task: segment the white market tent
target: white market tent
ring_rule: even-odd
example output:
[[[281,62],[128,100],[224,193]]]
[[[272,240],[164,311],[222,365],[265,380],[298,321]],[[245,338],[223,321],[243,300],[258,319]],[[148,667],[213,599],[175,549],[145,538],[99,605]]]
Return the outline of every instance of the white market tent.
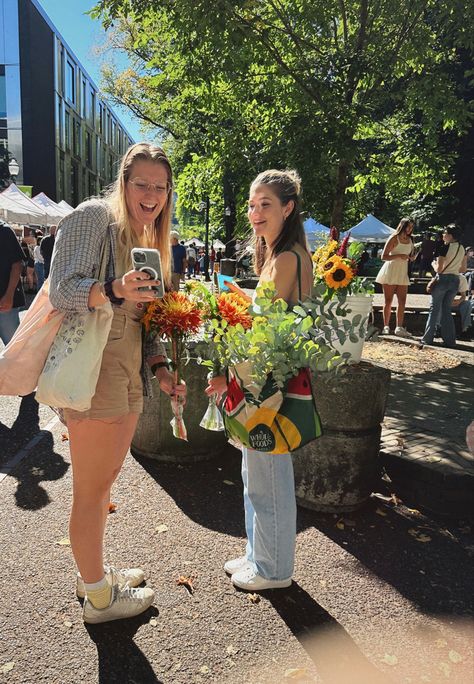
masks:
[[[61,200],[58,204],[58,206],[59,206],[69,211],[68,212],[68,213],[72,212],[74,210],[72,206],[68,204],[65,200]]]
[[[306,236],[310,249],[313,251],[323,244],[327,242],[330,228],[322,224],[310,217],[303,223]]]
[[[34,224],[44,224],[46,221],[45,211],[36,204],[13,183],[7,189],[0,193],[0,209],[4,218],[9,222],[13,223]]]
[[[45,193],[42,192],[33,197],[33,201],[39,206],[47,213],[48,219],[51,219],[51,223],[57,223],[72,211],[63,207],[56,203],[48,197]]]
[[[369,214],[363,219],[357,225],[350,229],[351,240],[356,240],[360,242],[369,242],[380,243],[385,241],[395,233],[394,229],[388,226],[371,214]]]
[[[186,240],[184,244],[187,246],[191,245],[193,242],[196,247],[204,247],[205,243],[201,240],[197,238],[192,238],[187,240]]]
[[[225,244],[221,241],[218,239],[217,239],[213,242],[213,246],[215,250],[221,249],[225,249]]]

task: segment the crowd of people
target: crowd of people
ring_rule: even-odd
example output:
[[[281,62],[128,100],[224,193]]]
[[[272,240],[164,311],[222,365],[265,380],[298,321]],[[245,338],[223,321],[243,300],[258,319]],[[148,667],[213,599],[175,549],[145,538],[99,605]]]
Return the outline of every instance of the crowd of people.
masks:
[[[375,280],[382,286],[384,297],[382,334],[389,335],[393,298],[397,298],[395,335],[406,338],[414,337],[404,326],[405,307],[410,279],[416,270],[421,278],[429,274],[433,277],[427,287],[427,291],[431,296],[430,308],[425,330],[421,339],[422,344],[433,344],[435,337],[441,337],[445,347],[454,347],[456,343],[456,333],[453,312],[459,311],[461,322],[460,339],[471,339],[472,322],[474,277],[474,248],[468,246],[466,250],[460,242],[460,230],[453,224],[449,225],[433,239],[430,233],[425,233],[420,246],[416,246],[413,238],[414,222],[411,218],[402,218],[394,234],[386,242],[381,255],[383,264]]]

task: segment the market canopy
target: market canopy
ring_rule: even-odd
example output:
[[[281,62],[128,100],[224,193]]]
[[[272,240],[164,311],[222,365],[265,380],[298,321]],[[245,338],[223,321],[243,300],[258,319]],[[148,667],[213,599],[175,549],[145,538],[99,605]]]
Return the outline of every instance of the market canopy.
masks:
[[[213,243],[213,245],[214,249],[218,250],[219,249],[225,249],[225,244],[221,241],[218,239],[216,239]]]
[[[57,205],[69,211],[70,212],[74,210],[72,206],[68,204],[65,200],[61,200]]]
[[[5,220],[11,223],[32,224],[44,224],[48,221],[45,212],[14,184],[11,184],[7,189],[0,193],[0,209]]]
[[[188,246],[194,243],[194,246],[199,247],[204,247],[204,245],[205,243],[201,240],[197,238],[192,238],[188,240],[187,240],[184,242],[185,246]]]
[[[365,218],[352,228],[350,229],[351,239],[363,242],[383,242],[393,235],[395,231],[371,214],[368,214]]]
[[[303,223],[306,236],[310,249],[313,251],[326,242],[329,234],[330,228],[322,224],[310,217]]]
[[[51,219],[51,223],[59,223],[60,220],[70,213],[71,213],[72,209],[67,209],[61,206],[48,197],[45,193],[42,192],[33,197],[33,201],[45,211],[49,219]]]

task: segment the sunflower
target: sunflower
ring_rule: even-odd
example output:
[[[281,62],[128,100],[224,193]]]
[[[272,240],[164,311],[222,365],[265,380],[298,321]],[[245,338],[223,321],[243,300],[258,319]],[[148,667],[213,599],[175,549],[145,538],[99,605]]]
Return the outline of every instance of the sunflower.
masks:
[[[217,305],[219,313],[221,316],[229,325],[234,326],[240,323],[244,329],[248,329],[252,327],[252,319],[248,311],[249,305],[247,301],[237,293],[230,292],[230,293],[222,292],[217,299]]]
[[[352,269],[343,259],[339,259],[332,270],[329,271],[324,274],[324,279],[329,288],[338,289],[348,286],[354,276],[354,273]]]
[[[338,248],[338,243],[334,240],[330,240],[328,243],[318,248],[315,252],[312,258],[315,263],[318,267],[325,262],[331,257],[335,254]]]
[[[196,303],[183,293],[172,291],[167,293],[164,297],[153,302],[149,306],[143,318],[143,323],[147,332],[156,332],[161,336],[171,337],[176,336],[183,337],[198,331],[202,322],[202,314]]]

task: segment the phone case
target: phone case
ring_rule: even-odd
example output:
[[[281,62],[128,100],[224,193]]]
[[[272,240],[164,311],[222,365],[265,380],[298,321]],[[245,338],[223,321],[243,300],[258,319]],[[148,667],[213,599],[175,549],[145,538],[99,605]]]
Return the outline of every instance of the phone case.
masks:
[[[164,288],[162,280],[162,270],[160,253],[157,249],[143,248],[133,248],[131,252],[133,267],[134,265],[135,270],[142,271],[149,274],[153,279],[161,281],[159,286],[148,286],[140,287],[139,290],[144,291],[152,290],[155,296],[161,298],[164,296]]]

